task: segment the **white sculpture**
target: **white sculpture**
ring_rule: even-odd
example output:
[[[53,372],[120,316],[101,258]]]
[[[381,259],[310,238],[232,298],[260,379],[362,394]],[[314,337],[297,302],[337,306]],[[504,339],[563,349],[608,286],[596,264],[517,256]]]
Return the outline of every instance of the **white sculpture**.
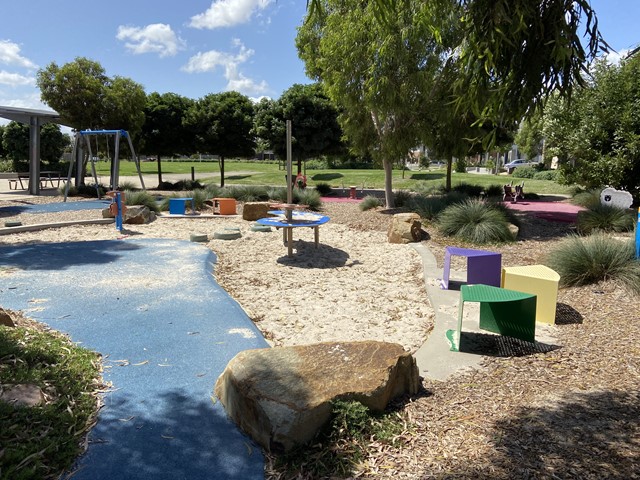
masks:
[[[633,197],[629,192],[621,190],[617,190],[611,187],[607,187],[601,192],[600,199],[602,205],[608,205],[623,209],[630,208],[633,203]]]

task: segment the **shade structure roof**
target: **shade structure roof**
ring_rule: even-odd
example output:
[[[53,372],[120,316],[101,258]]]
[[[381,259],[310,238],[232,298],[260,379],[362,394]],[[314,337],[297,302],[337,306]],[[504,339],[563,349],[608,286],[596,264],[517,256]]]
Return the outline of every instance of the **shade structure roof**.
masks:
[[[29,124],[31,118],[35,117],[39,118],[39,124],[52,123],[56,123],[68,126],[70,126],[61,116],[60,114],[52,110],[43,110],[4,106],[0,106],[0,117],[15,121],[22,123]]]

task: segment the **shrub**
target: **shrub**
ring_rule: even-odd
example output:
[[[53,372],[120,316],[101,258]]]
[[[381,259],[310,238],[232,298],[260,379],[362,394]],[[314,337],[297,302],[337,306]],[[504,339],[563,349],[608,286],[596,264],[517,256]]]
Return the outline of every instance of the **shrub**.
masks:
[[[522,166],[524,167],[519,167],[513,170],[512,177],[517,178],[524,178],[533,179],[535,175],[537,172],[535,168],[531,166]]]
[[[485,197],[488,198],[496,197],[500,197],[501,198],[503,194],[503,186],[495,184],[493,184],[484,188]]]
[[[592,284],[601,281],[614,281],[620,284],[635,294],[640,296],[640,262],[635,257],[634,241],[622,241],[614,239],[602,232],[598,232],[588,237],[572,236],[561,243],[548,257],[547,265],[560,274],[560,286],[576,286]]]
[[[395,206],[399,208],[409,205],[413,196],[411,192],[407,190],[399,190],[394,192],[394,196]]]
[[[124,182],[120,182],[118,190],[123,191],[134,191],[139,190],[139,188],[135,182],[129,181],[122,181]]]
[[[330,184],[324,182],[320,182],[315,185],[315,189],[321,194],[319,195],[325,196],[331,193],[332,191]]]
[[[452,191],[466,194],[470,197],[474,197],[478,198],[484,190],[482,186],[469,184],[462,182],[452,187]]]
[[[537,180],[557,181],[558,177],[558,173],[557,170],[545,170],[543,171],[537,172],[535,173],[533,178]]]
[[[145,191],[135,190],[136,191],[129,190],[125,190],[125,205],[143,205],[149,208],[149,210],[153,211],[157,213],[161,210],[154,196]]]
[[[322,159],[312,159],[314,160],[310,160],[306,161],[306,169],[311,170],[325,170],[330,168],[327,161]]]
[[[586,235],[590,234],[597,230],[605,232],[627,232],[633,230],[636,222],[633,214],[631,210],[618,208],[614,206],[597,204],[591,207],[587,210],[580,211],[577,216],[576,227],[577,231],[581,234]]]
[[[450,193],[431,196],[418,195],[413,197],[409,203],[408,208],[418,214],[422,218],[428,220],[435,220],[439,214],[450,205],[466,200],[468,198],[465,194],[458,192],[448,192]]]
[[[283,203],[287,201],[287,189],[284,187],[272,187],[267,190],[268,199],[278,202]]]
[[[600,197],[602,189],[592,189],[585,191],[577,192],[571,200],[571,203],[577,205],[582,206],[586,208],[590,208],[601,204]]]
[[[364,197],[362,201],[360,202],[359,207],[361,211],[364,211],[377,208],[378,207],[382,206],[382,203],[380,199],[374,196],[369,195]]]
[[[441,232],[447,236],[453,236],[465,241],[480,244],[495,242],[503,242],[513,240],[513,236],[508,227],[508,221],[504,213],[493,204],[482,200],[469,199],[464,202],[447,207],[438,217],[438,225]]]
[[[313,210],[317,210],[321,207],[322,203],[319,192],[314,189],[294,189],[294,192],[297,193],[297,199],[295,203],[299,203],[304,205],[308,205],[309,209]]]
[[[454,167],[455,172],[460,173],[466,173],[466,168],[467,164],[465,158],[462,157],[458,158],[457,157]]]
[[[367,407],[356,401],[335,400],[332,404],[331,419],[319,433],[311,444],[299,447],[290,452],[277,456],[277,461],[290,473],[286,478],[351,478],[355,469],[363,460],[371,444],[380,445],[396,445],[400,439],[400,435],[407,426],[402,416],[396,412],[386,412],[382,414],[373,414]]]

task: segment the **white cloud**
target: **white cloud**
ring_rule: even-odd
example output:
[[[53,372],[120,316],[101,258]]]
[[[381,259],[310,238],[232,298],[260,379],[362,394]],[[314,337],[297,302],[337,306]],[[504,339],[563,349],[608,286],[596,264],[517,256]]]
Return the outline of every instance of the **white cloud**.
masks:
[[[185,42],[173,32],[169,24],[151,24],[144,27],[123,26],[119,26],[116,37],[118,40],[125,41],[125,47],[134,54],[155,53],[159,53],[159,57],[175,56],[179,50],[185,49]]]
[[[27,58],[20,55],[20,49],[19,45],[8,40],[0,40],[0,63],[10,65],[15,65],[31,69],[36,69],[37,65]]]
[[[35,78],[5,71],[0,69],[0,84],[8,85],[13,87],[18,86],[31,85],[35,85]]]
[[[227,27],[247,23],[255,12],[259,10],[264,10],[273,0],[214,0],[209,8],[204,12],[191,17],[189,26],[200,29],[213,29],[221,27]]]
[[[189,73],[214,72],[219,66],[223,71],[224,76],[228,83],[226,87],[227,91],[237,91],[246,95],[261,95],[269,91],[269,87],[265,81],[257,82],[247,77],[240,72],[239,66],[247,61],[255,52],[251,49],[247,49],[241,41],[237,39],[233,39],[233,45],[239,48],[239,52],[235,54],[213,50],[205,52],[199,52],[189,59],[188,63],[181,69]]]
[[[623,59],[628,55],[631,50],[629,49],[624,49],[618,52],[614,51],[608,52],[604,57],[605,61],[609,64],[614,65],[618,65],[622,59]]]

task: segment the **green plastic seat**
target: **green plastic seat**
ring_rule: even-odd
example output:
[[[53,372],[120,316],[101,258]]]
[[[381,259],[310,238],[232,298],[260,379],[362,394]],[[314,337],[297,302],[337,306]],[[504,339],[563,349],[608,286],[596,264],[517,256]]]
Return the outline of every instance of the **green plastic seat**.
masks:
[[[462,285],[460,289],[460,299],[457,329],[452,340],[452,350],[459,351],[464,306],[466,302],[480,302],[480,314],[479,325],[480,329],[530,342],[535,342],[536,295],[480,284],[475,285]]]

